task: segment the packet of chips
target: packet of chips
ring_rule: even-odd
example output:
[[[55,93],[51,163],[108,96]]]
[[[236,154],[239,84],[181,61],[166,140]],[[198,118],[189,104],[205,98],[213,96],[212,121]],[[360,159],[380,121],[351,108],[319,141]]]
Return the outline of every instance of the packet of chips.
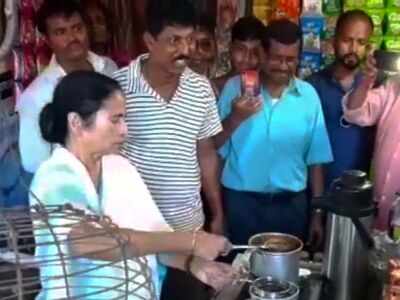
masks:
[[[400,40],[398,37],[390,36],[385,36],[384,39],[384,48],[389,51],[398,52],[400,52]]]
[[[399,300],[400,298],[400,260],[396,258],[392,258],[389,260],[388,267],[388,282],[389,283],[385,284],[383,295],[383,299],[386,300]]]
[[[384,0],[366,0],[365,6],[368,8],[381,9],[385,7],[385,5]]]
[[[366,6],[366,0],[344,0],[343,5],[346,10],[347,7],[347,10],[355,8],[361,8]]]
[[[388,8],[387,11],[387,29],[386,33],[387,35],[398,36],[400,33],[400,10],[395,8]]]
[[[300,78],[305,78],[311,75],[311,74],[320,70],[322,65],[322,57],[320,53],[304,52],[301,54],[301,58],[299,70],[299,74],[298,74]]]
[[[334,63],[335,59],[335,55],[327,54],[328,55],[323,54],[322,57],[322,67],[326,67],[332,65]]]
[[[266,24],[272,11],[272,8],[269,7],[265,5],[256,5],[258,6],[253,6],[253,12],[254,16]]]
[[[330,39],[326,39],[322,40],[322,65],[325,66],[332,64],[334,62],[335,58],[333,43],[333,39],[331,37]]]
[[[303,50],[306,52],[319,52],[321,49],[321,38],[323,31],[325,27],[325,19],[321,16],[303,16],[300,20],[302,30],[303,34]]]
[[[400,8],[400,0],[388,0],[387,3],[387,7],[390,8]]]
[[[338,16],[337,15],[335,16],[325,16],[325,26],[323,36],[324,39],[329,39],[334,36]]]
[[[320,0],[303,0],[302,14],[305,15],[322,15],[322,1]]]
[[[366,9],[366,13],[372,18],[374,25],[374,30],[373,35],[380,36],[378,35],[383,35],[383,24],[382,26],[385,16],[385,10],[381,9]]]
[[[300,15],[301,6],[300,4],[300,0],[277,0],[277,9],[280,10],[285,13],[286,17],[287,17],[292,20],[298,20],[298,19]]]
[[[323,11],[324,15],[329,16],[336,16],[340,14],[341,12],[342,7],[341,6],[341,1],[339,0],[323,0],[323,4],[322,2],[323,7]]]
[[[300,13],[300,0],[279,0],[265,1],[257,0],[259,1],[254,1],[253,6],[253,14],[265,23],[268,23],[270,20],[283,18],[287,18],[297,23]]]

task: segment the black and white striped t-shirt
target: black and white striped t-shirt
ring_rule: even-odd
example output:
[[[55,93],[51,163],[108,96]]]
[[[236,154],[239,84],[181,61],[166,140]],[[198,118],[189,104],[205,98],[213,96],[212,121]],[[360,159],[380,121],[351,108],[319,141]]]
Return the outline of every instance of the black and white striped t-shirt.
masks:
[[[195,73],[187,67],[181,75],[178,88],[170,101],[166,102],[151,87],[144,78],[141,72],[141,63],[149,56],[145,54],[141,56],[127,67],[120,70],[114,74],[114,78],[120,83],[126,97],[128,136],[122,152],[136,167],[147,185],[154,199],[167,222],[176,230],[191,230],[203,224],[204,217],[200,193],[200,171],[197,156],[197,141],[206,138],[213,136],[220,132],[222,128],[216,105],[215,97],[209,82],[206,78]]]

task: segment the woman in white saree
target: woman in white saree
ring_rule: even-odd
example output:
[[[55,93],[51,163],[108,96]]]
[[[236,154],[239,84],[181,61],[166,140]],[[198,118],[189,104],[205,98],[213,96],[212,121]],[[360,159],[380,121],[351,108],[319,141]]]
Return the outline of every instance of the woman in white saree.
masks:
[[[157,285],[157,262],[153,254],[158,254],[159,261],[170,266],[182,269],[188,268],[191,273],[200,280],[216,289],[221,288],[233,279],[234,272],[231,266],[213,261],[216,257],[229,251],[230,243],[223,237],[201,232],[173,232],[163,218],[145,185],[134,167],[124,158],[116,154],[124,141],[127,131],[125,121],[125,99],[117,82],[98,73],[87,71],[72,72],[64,77],[55,89],[53,101],[44,108],[40,117],[40,127],[44,139],[55,146],[51,157],[41,165],[36,173],[31,186],[31,204],[50,205],[61,205],[68,204],[92,214],[109,216],[118,227],[115,233],[126,237],[127,251],[130,257],[129,262],[134,270],[138,261],[147,265],[153,274],[153,280],[150,286],[143,283],[140,277],[128,289],[136,292],[126,296],[126,291],[106,290],[124,279],[123,268],[119,271],[114,268],[98,268],[85,278],[77,276],[74,280],[79,283],[70,284],[68,291],[62,278],[55,280],[54,276],[63,272],[61,265],[40,266],[42,290],[37,299],[145,299],[154,300],[152,289]],[[69,272],[77,272],[82,266],[106,264],[107,261],[118,259],[121,254],[103,250],[116,241],[103,237],[92,237],[80,243],[72,242],[60,250],[66,255],[72,255],[79,258],[68,261],[67,268]],[[52,255],[59,251],[46,234],[36,230],[35,235],[37,245],[35,255],[39,256]],[[66,230],[62,225],[57,233],[68,236],[72,239],[95,232],[97,228],[85,225]],[[87,253],[100,253],[94,257]]]

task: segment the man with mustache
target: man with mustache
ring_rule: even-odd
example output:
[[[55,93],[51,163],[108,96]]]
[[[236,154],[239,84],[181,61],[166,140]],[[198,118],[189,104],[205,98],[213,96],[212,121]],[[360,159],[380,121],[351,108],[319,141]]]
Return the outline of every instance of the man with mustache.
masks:
[[[123,154],[135,165],[148,187],[152,196],[168,224],[176,231],[195,231],[204,226],[204,217],[202,200],[200,194],[201,187],[210,208],[211,217],[210,228],[213,233],[223,233],[223,215],[220,192],[218,156],[214,144],[213,137],[222,130],[217,110],[215,97],[208,79],[187,67],[189,52],[193,39],[195,13],[191,2],[187,0],[149,0],[146,9],[146,18],[147,26],[144,37],[149,53],[140,56],[129,65],[115,73],[114,77],[120,84],[126,96],[126,121],[128,129],[127,140],[122,149]],[[177,270],[169,269],[163,295],[164,299],[188,299],[187,292],[192,288],[191,299],[198,299],[201,295],[190,283],[192,277]],[[168,288],[171,281],[173,286]]]
[[[218,105],[224,129],[223,135],[219,135],[219,142],[225,141],[219,151],[225,162],[222,177],[224,205],[228,228],[229,237],[233,243],[245,244],[252,235],[262,232],[281,232],[295,235],[304,240],[309,236],[309,241],[317,248],[322,240],[322,223],[320,213],[314,212],[308,229],[309,214],[307,197],[305,192],[309,175],[312,189],[312,196],[317,197],[323,193],[323,176],[321,164],[332,161],[331,152],[319,98],[315,90],[310,84],[295,77],[298,61],[302,36],[299,26],[286,19],[269,22],[263,41],[263,48],[265,59],[261,66],[261,94],[255,98],[246,99],[257,104],[255,112],[249,108],[249,113],[241,118],[230,117],[236,101],[244,98],[241,94],[240,76],[236,76],[229,80],[222,91]]]
[[[326,166],[326,187],[330,186],[333,180],[342,175],[345,170],[356,169],[367,172],[369,171],[373,147],[373,138],[374,130],[370,127],[362,127],[349,123],[344,119],[343,110],[343,98],[347,92],[355,87],[359,82],[361,77],[360,68],[361,61],[365,60],[369,38],[373,31],[373,23],[370,17],[364,12],[360,10],[351,10],[342,14],[337,21],[333,42],[336,58],[333,64],[321,71],[312,75],[308,80],[312,84],[319,94],[333,153],[334,161]]]
[[[86,22],[86,18],[80,5],[76,0],[45,0],[37,13],[37,25],[38,29],[45,37],[48,45],[54,53],[50,63],[46,68],[27,88],[17,100],[17,107],[20,117],[20,129],[19,144],[22,163],[25,170],[31,173],[35,172],[41,163],[49,157],[53,146],[44,141],[40,133],[39,124],[39,115],[43,107],[51,101],[53,92],[56,85],[62,77],[71,72],[79,70],[93,70],[110,76],[117,68],[114,62],[108,58],[99,56],[89,51],[89,42]]]

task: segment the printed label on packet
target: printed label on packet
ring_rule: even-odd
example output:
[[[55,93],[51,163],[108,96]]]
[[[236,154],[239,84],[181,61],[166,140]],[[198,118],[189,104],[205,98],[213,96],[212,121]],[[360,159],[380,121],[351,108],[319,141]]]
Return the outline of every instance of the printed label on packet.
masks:
[[[242,95],[244,96],[251,97],[255,97],[259,95],[260,93],[260,83],[259,72],[254,70],[248,70],[241,73],[241,87]]]

